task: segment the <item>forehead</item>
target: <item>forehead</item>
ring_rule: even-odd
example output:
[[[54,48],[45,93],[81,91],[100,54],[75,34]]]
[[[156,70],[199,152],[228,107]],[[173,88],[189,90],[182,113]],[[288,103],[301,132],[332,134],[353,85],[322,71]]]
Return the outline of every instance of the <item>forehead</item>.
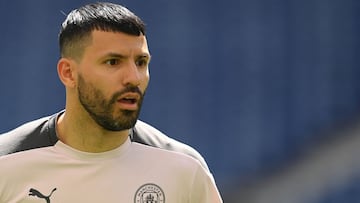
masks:
[[[140,54],[149,53],[146,37],[144,35],[136,36],[120,32],[113,32],[93,30],[91,34],[91,41],[89,45],[85,50],[85,52],[95,52],[99,53],[104,52],[120,52],[123,54]]]

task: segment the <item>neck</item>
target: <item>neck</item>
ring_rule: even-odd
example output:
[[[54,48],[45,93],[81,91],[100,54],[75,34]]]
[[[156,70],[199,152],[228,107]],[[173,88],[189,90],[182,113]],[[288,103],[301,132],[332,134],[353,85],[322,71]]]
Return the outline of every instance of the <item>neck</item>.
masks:
[[[108,151],[116,148],[123,144],[128,138],[129,130],[119,131],[109,131],[104,129],[99,126],[91,119],[84,119],[74,118],[65,111],[57,120],[57,133],[59,140],[73,148],[82,151],[95,153]]]

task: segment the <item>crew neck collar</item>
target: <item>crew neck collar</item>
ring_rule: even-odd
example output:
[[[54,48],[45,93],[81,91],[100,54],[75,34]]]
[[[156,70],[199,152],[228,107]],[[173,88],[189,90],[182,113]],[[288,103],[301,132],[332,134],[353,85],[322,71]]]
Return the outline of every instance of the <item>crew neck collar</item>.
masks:
[[[117,158],[122,156],[127,152],[131,145],[131,141],[129,137],[128,137],[124,143],[118,147],[114,149],[107,151],[98,153],[86,152],[78,150],[69,146],[62,142],[62,141],[58,140],[54,147],[57,151],[69,157],[76,158],[74,159],[91,160],[103,160]]]

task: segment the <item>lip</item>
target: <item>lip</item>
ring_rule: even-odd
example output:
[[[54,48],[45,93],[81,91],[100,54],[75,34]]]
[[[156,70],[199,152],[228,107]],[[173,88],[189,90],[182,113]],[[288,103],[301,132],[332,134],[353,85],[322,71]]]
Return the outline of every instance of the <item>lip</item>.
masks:
[[[130,92],[129,93],[125,93],[120,96],[117,100],[117,102],[119,105],[121,109],[128,110],[137,110],[138,108],[138,102],[140,99],[140,95],[138,93],[134,93]]]

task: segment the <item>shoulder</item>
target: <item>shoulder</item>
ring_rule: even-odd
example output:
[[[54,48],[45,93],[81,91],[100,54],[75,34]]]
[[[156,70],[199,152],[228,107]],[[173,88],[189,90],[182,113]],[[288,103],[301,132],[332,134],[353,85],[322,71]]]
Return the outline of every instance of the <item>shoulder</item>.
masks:
[[[142,157],[145,157],[150,158],[153,160],[158,160],[164,162],[164,160],[174,161],[178,161],[182,160],[187,162],[201,165],[200,164],[198,160],[184,153],[179,152],[171,150],[161,149],[163,148],[154,147],[146,145],[133,142],[131,147],[132,151]]]
[[[30,150],[22,151],[15,153],[8,154],[1,156],[0,157],[0,163],[1,167],[0,172],[8,174],[8,173],[20,175],[23,171],[24,169],[32,171],[29,169],[32,168],[42,168],[41,165],[45,165],[50,163],[52,159],[53,160],[57,160],[55,159],[54,158],[54,154],[53,150],[50,149],[53,147],[43,147],[39,148],[33,149]]]
[[[195,173],[199,170],[199,168],[205,171],[210,174],[210,173],[205,170],[202,166],[200,162],[194,158],[186,154],[182,153],[149,146],[133,142],[131,145],[131,153],[130,151],[132,163],[136,165],[139,164],[138,168],[144,166],[150,166],[153,168],[148,170],[157,170],[162,171],[165,173],[169,171],[176,177],[181,177],[186,178],[193,177]]]
[[[49,127],[49,123],[53,118],[55,116],[46,116],[48,117],[43,117],[26,123],[12,130],[2,134],[0,134],[0,156],[26,150],[40,147],[49,146],[56,142],[56,140],[52,140],[52,136],[50,136]]]
[[[198,160],[205,169],[209,170],[207,165],[204,159],[200,153],[192,147],[188,145],[169,137],[154,127],[142,121],[138,120],[134,128],[133,129],[132,140],[135,142],[158,148],[182,153],[190,156]]]
[[[190,156],[186,155],[186,154],[143,145],[142,144],[132,143],[132,149],[131,153],[133,164],[139,163],[138,169],[144,166],[149,166],[147,169],[147,173],[151,174],[151,170],[157,170],[161,171],[159,176],[175,178],[177,182],[185,188],[190,191],[189,198],[194,202],[222,202],[221,198],[214,179],[210,172],[205,169],[200,163],[199,161]]]

